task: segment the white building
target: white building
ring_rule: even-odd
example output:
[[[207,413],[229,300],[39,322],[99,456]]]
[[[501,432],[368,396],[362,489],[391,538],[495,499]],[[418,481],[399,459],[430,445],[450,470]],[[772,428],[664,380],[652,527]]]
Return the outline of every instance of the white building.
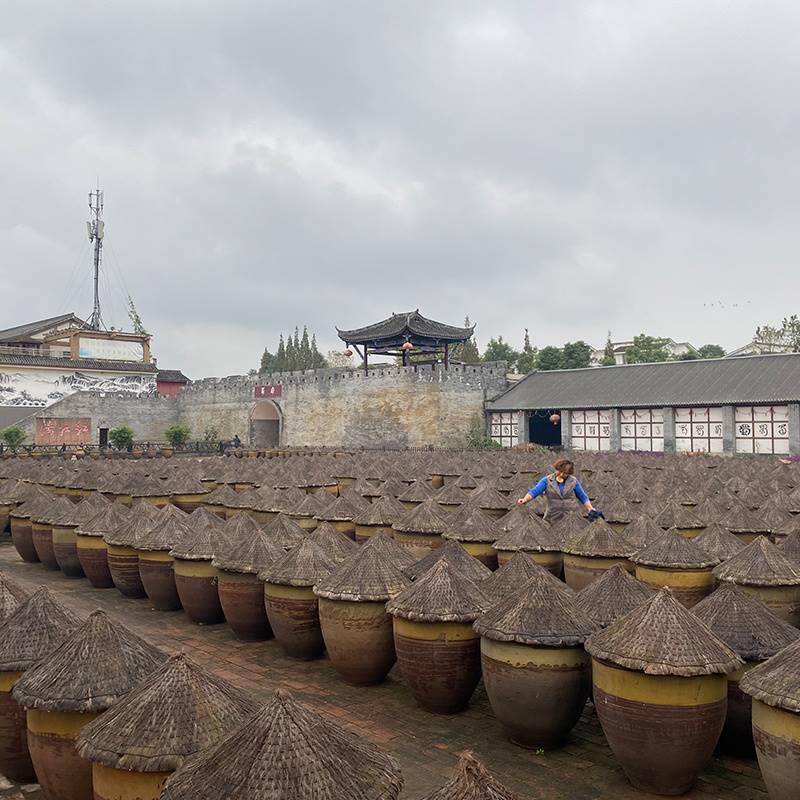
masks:
[[[664,340],[666,349],[671,359],[678,360],[689,354],[693,354],[699,357],[696,348],[688,342],[678,342],[669,338]],[[627,341],[612,342],[616,364],[621,365],[626,363],[625,354],[628,348],[633,345],[633,340],[625,340]],[[605,355],[605,345],[601,348],[592,350],[592,365],[599,366]]]

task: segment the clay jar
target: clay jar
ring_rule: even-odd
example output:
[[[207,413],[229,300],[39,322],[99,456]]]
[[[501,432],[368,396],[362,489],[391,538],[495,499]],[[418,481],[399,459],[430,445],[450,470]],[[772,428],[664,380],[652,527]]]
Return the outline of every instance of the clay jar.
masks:
[[[61,571],[68,577],[84,577],[84,572],[79,559],[77,549],[77,524],[68,526],[64,525],[53,525],[52,530],[52,535],[54,556]]]
[[[473,630],[472,623],[488,606],[488,601],[474,583],[456,571],[448,560],[440,559],[414,583],[387,604],[387,610],[393,617],[394,642],[400,671],[419,705],[427,711],[444,714],[456,713],[466,707],[480,679],[480,635]]]
[[[574,591],[579,591],[599,577],[607,570],[619,565],[628,572],[633,572],[634,566],[628,559],[637,549],[628,541],[623,533],[616,533],[603,519],[594,521],[562,546],[564,557],[564,573],[566,582]]]
[[[442,515],[444,514],[434,500],[429,498],[418,505],[414,505],[407,513],[393,522],[393,535],[398,544],[419,560],[430,554],[434,550],[442,546],[443,542],[442,536],[449,524]]]
[[[90,520],[83,523],[76,529],[76,552],[83,571],[93,588],[112,588],[114,584],[108,564],[108,546],[104,540],[103,536],[110,531],[119,527],[130,519],[130,512],[125,505],[114,503],[102,510]]]
[[[20,783],[30,783],[35,781],[36,777],[29,753],[25,713],[11,696],[12,687],[22,673],[17,671],[0,672],[0,773],[10,779]]]
[[[275,564],[258,575],[264,582],[264,597],[268,619],[274,635],[287,656],[303,660],[318,658],[324,652],[325,646],[320,625],[318,599],[312,587],[335,568],[335,562],[313,541],[306,539]]]
[[[343,680],[354,685],[370,685],[383,681],[396,661],[392,622],[392,618],[386,613],[385,602],[410,585],[410,580],[402,574],[400,562],[387,557],[386,551],[380,548],[380,539],[373,538],[318,584],[314,590],[319,599],[319,616],[324,642],[332,664]]]
[[[177,592],[181,605],[191,621],[200,624],[214,624],[223,622],[225,618],[220,601],[217,587],[219,571],[213,565],[210,557],[206,559],[186,559],[175,557],[173,562],[174,576]]]
[[[39,561],[32,539],[32,524],[29,517],[19,516],[12,512],[10,516],[10,523],[12,542],[20,557],[25,561],[29,563],[35,563]],[[25,513],[21,505],[18,510],[20,514]]]

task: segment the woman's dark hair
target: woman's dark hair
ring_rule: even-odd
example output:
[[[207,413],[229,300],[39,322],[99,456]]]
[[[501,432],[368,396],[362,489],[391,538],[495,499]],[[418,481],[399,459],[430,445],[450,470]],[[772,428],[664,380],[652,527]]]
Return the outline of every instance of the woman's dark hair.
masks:
[[[560,458],[555,461],[552,466],[555,471],[560,472],[564,474],[571,475],[574,473],[574,463],[570,460],[566,458]]]

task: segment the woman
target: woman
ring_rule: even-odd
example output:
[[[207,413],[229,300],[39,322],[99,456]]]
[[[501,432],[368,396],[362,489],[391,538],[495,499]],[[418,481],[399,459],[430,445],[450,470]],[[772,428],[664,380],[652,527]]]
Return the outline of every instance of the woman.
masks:
[[[563,457],[554,462],[553,467],[554,472],[541,478],[539,482],[529,490],[527,494],[518,500],[517,504],[521,506],[543,494],[547,503],[547,508],[544,517],[549,523],[555,523],[566,514],[576,509],[578,500],[590,513],[589,517],[601,516],[595,509],[588,496],[579,482],[574,476],[574,463],[570,460]]]

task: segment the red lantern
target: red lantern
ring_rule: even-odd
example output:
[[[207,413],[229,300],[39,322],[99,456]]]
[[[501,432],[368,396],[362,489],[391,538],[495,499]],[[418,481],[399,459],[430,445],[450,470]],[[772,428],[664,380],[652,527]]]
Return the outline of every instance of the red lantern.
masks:
[[[403,344],[401,349],[406,352],[408,352],[414,348],[412,347],[414,347],[412,343],[407,341]]]
[[[353,351],[349,349],[343,351],[343,355],[348,358],[352,357],[353,353]]]
[[[550,421],[553,425],[557,425],[560,421],[560,419],[561,419],[559,414],[553,413],[555,414],[550,415],[549,419]]]

